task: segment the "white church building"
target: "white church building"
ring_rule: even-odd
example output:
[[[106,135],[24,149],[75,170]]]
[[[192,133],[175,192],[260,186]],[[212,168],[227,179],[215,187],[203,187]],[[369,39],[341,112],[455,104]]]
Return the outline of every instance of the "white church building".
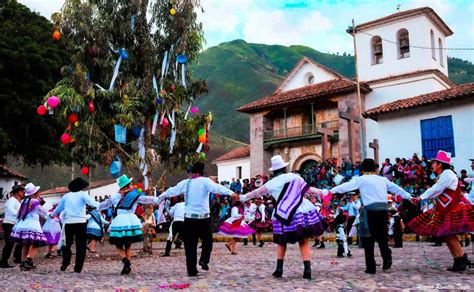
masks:
[[[360,107],[357,95],[356,82],[306,57],[302,58],[272,95],[258,99],[237,109],[248,114],[250,119],[250,149],[248,157],[239,157],[238,163],[243,159],[250,158],[250,176],[269,172],[270,156],[279,154],[290,163],[290,170],[295,171],[303,170],[319,160],[335,157],[340,164],[343,158],[361,159],[363,151],[360,139],[360,116],[364,117],[365,141],[364,149],[367,157],[383,159],[389,158],[393,161],[397,157],[411,158],[414,152],[431,160],[439,150],[450,151],[456,170],[469,169],[470,163],[468,159],[474,158],[474,83],[455,85],[448,77],[447,38],[454,33],[434,10],[427,6],[397,13],[358,25],[354,28],[357,54],[357,66],[361,92]],[[235,173],[234,157],[218,161],[231,172]]]

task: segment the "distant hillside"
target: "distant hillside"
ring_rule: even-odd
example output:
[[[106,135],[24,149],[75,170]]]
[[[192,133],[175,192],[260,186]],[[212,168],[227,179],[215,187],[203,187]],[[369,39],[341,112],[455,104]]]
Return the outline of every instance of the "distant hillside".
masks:
[[[201,97],[197,102],[202,111],[212,111],[216,119],[212,129],[221,135],[249,143],[249,122],[248,115],[236,112],[235,109],[247,103],[271,94],[282,80],[304,55],[350,78],[354,77],[354,61],[352,56],[338,55],[323,53],[304,46],[289,46],[253,44],[239,39],[209,48],[202,53],[199,59],[199,63],[194,69],[195,77],[207,80],[209,95]],[[454,58],[449,58],[448,63],[450,80],[458,84],[474,81],[474,65],[470,62]]]

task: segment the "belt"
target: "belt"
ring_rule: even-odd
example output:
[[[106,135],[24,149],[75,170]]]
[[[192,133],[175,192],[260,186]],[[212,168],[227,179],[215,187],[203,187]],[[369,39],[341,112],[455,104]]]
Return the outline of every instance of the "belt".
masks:
[[[201,214],[195,214],[185,213],[185,218],[196,219],[203,219],[211,217],[209,213]]]

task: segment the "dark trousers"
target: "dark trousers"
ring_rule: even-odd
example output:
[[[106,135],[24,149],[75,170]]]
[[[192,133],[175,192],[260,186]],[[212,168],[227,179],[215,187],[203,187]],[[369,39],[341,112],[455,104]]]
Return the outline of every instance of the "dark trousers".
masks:
[[[13,248],[15,245],[14,255],[14,261],[18,263],[19,262],[21,262],[22,246],[22,244],[18,243],[17,242],[16,247],[15,244],[11,239],[10,236],[12,232],[14,225],[12,224],[7,223],[3,223],[2,228],[4,233],[4,237],[5,243],[2,253],[2,259],[1,264],[8,264],[8,260],[10,257]]]
[[[165,254],[169,254],[171,250],[171,246],[174,239],[177,235],[181,235],[181,237],[183,232],[184,222],[182,221],[173,221],[171,227],[172,232],[171,236],[171,240],[167,240],[169,241],[169,245],[168,242],[166,246]]]
[[[80,273],[82,270],[85,258],[86,257],[87,239],[86,233],[87,223],[75,223],[71,224],[65,224],[66,245],[62,247],[62,252],[63,260],[62,265],[67,267],[70,263],[72,254],[70,250],[74,240],[76,245],[76,257],[75,262],[74,271]]]
[[[202,249],[201,256],[199,262],[209,264],[213,241],[211,226],[211,222],[210,218],[201,219],[197,219],[185,218],[183,228],[183,238],[185,250],[187,270],[188,274],[193,275],[197,274],[197,247],[199,237],[202,241]]]
[[[347,223],[347,227],[346,229],[348,232],[349,233],[355,220],[356,216],[349,216],[348,219]],[[349,245],[352,245],[353,241],[352,237],[348,236],[347,239]]]
[[[378,244],[384,263],[392,260],[391,251],[388,245],[388,211],[375,211],[367,210],[369,230],[371,237],[363,237],[361,238],[364,249],[365,255],[366,267],[368,271],[375,272],[376,268],[376,265],[374,257],[374,250],[375,240]]]

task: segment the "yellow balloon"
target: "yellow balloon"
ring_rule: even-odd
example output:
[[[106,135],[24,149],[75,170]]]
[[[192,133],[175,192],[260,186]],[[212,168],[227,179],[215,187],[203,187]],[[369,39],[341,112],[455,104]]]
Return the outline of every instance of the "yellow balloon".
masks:
[[[175,8],[171,8],[170,10],[170,14],[173,15],[177,14],[176,13],[176,9]]]
[[[73,124],[77,127],[78,125],[79,127],[79,122],[78,121]]]

